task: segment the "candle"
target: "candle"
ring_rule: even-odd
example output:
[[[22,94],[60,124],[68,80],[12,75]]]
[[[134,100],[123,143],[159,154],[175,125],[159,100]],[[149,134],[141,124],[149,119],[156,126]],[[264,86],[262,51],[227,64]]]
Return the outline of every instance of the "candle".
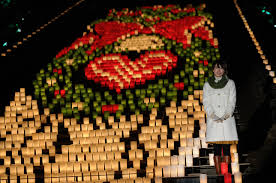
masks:
[[[171,157],[171,165],[178,165],[178,156],[176,155],[172,156]]]
[[[232,144],[230,147],[230,153],[236,153],[237,151],[237,145],[236,144]]]
[[[221,162],[221,174],[225,174],[228,173],[228,164],[225,162]]]
[[[273,78],[273,83],[275,83],[276,85],[276,77]]]
[[[206,142],[206,138],[204,137],[205,138],[200,138],[201,140],[201,147],[203,148],[207,148],[208,146],[208,144]]]
[[[188,155],[192,155],[193,149],[193,147],[185,147],[185,154]]]
[[[200,183],[207,183],[207,174],[200,174]]]
[[[193,166],[193,158],[191,154],[187,154],[186,157],[186,163],[187,167],[189,167]]]
[[[197,146],[193,147],[193,157],[199,157],[199,148],[200,147]]]
[[[185,165],[178,165],[177,168],[177,176],[180,177],[184,177],[185,175]]]
[[[269,75],[272,77],[276,76],[275,75],[275,72],[273,71],[269,71]]]
[[[206,136],[205,133],[206,135],[206,130],[205,129],[201,129],[200,131],[199,129],[199,137],[202,138]]]
[[[178,164],[180,165],[184,165],[185,167],[185,155],[179,155],[178,158]]]
[[[236,163],[240,162],[239,161],[239,158],[238,153],[234,153],[234,158]]]
[[[214,154],[210,153],[209,156],[209,162],[210,166],[214,166],[214,161],[213,157],[214,159]]]
[[[225,175],[224,173],[224,183],[232,183],[232,178],[230,173],[226,173]]]
[[[171,177],[177,177],[178,173],[177,169],[178,171],[178,165],[171,165],[170,171]]]
[[[187,146],[189,147],[193,147],[194,146],[193,143],[193,138],[187,138]]]
[[[232,174],[236,173],[240,171],[239,168],[239,163],[231,163]]]
[[[163,167],[163,176],[166,177],[170,177],[171,169],[171,167],[170,166],[167,166]]]
[[[194,138],[194,146],[196,146],[200,148],[201,146],[200,142],[200,138]]]
[[[266,65],[265,69],[266,67],[266,70],[270,71],[271,69],[271,65]]]
[[[231,162],[234,163],[238,163],[239,161],[238,153],[231,153]]]
[[[238,172],[236,173],[234,173],[234,182],[237,183],[242,183],[242,173]]]
[[[180,147],[178,148],[179,154],[180,155],[185,155],[186,154],[185,151],[185,147]]]

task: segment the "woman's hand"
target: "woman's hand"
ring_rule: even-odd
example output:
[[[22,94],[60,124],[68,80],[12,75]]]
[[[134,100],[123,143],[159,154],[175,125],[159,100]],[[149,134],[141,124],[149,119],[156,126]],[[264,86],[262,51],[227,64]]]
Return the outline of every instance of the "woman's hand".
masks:
[[[223,122],[223,118],[219,118],[216,114],[212,113],[210,117],[216,122],[218,123],[222,123]]]
[[[227,113],[223,115],[222,118],[224,120],[228,119],[230,116],[231,115]]]

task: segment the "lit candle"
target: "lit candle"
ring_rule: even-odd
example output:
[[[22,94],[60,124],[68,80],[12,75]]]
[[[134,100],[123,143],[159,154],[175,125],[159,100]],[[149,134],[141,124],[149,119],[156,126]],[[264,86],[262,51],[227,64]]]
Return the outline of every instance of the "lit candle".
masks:
[[[193,147],[193,157],[199,157],[199,148],[200,147],[197,146]]]
[[[263,64],[267,65],[268,64],[268,60],[266,59],[264,59],[263,62]]]
[[[171,165],[171,172],[170,170],[171,177],[177,177],[178,171],[177,172],[178,168],[178,165]]]
[[[197,146],[199,149],[201,147],[200,140],[200,138],[194,138],[194,146]]]
[[[213,153],[209,153],[209,162],[210,166],[214,166],[214,160],[213,157],[214,159],[214,154]]]
[[[178,148],[179,154],[180,155],[184,155],[184,157],[186,153],[185,152],[185,147],[180,147]]]
[[[258,50],[259,55],[260,54],[263,54],[263,51],[262,50]]]
[[[200,130],[199,131],[199,137],[202,138],[206,136],[206,130],[202,129]]]
[[[193,158],[191,154],[187,154],[186,157],[186,163],[187,167],[192,167],[193,165]]]
[[[166,166],[164,167],[163,168],[163,176],[166,177],[170,177],[171,170],[171,166]]]
[[[275,72],[273,71],[269,71],[269,75],[272,77],[276,76],[275,75]]]
[[[237,183],[242,183],[242,173],[240,172],[236,172],[238,173],[234,173],[234,182]]]
[[[273,78],[273,83],[276,84],[276,77]]]
[[[221,174],[225,174],[228,173],[228,164],[225,162],[221,162]]]
[[[185,147],[185,154],[188,155],[192,155],[193,149],[193,147]]]
[[[187,146],[191,147],[195,146],[193,144],[193,138],[187,138]]]
[[[231,163],[232,174],[236,173],[240,171],[239,168],[239,163]]]
[[[238,153],[234,153],[233,156],[234,158],[234,162],[238,163],[239,162],[239,158]]]
[[[208,148],[208,144],[206,142],[206,138],[204,137],[205,138],[201,138],[201,147],[204,148]]]
[[[237,145],[236,144],[232,144],[230,147],[230,153],[236,153],[237,151]]]
[[[171,156],[170,160],[171,158],[171,165],[178,165],[178,156],[176,155],[172,156]]]
[[[200,183],[207,183],[207,174],[200,174]]]
[[[224,173],[224,183],[232,183],[232,178],[230,173],[226,173],[225,175]]]
[[[185,155],[182,155],[178,156],[178,164],[181,165],[185,166]]]
[[[177,168],[177,176],[180,177],[184,177],[185,175],[185,165],[178,165]]]
[[[265,69],[266,67],[266,70],[270,71],[271,69],[271,65],[266,65]]]

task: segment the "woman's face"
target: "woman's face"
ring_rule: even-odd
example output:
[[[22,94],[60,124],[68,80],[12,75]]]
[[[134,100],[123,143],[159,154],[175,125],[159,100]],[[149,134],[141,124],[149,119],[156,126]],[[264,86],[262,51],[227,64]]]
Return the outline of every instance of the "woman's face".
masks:
[[[217,77],[221,77],[224,73],[224,69],[222,67],[218,67],[218,65],[216,64],[213,70],[214,75]]]

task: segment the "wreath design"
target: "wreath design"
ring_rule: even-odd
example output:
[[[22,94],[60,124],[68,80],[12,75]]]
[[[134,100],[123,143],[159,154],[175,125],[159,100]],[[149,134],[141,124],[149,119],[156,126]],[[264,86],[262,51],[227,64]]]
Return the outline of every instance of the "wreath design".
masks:
[[[211,15],[203,11],[206,6],[202,5],[195,8],[190,6],[183,8],[177,5],[160,6],[144,7],[131,10],[125,8],[120,11],[110,10],[107,17],[96,21],[87,26],[88,31],[69,46],[61,50],[47,67],[40,70],[35,81],[33,81],[35,98],[45,107],[56,113],[61,112],[66,117],[73,117],[79,120],[84,117],[92,115],[93,119],[102,114],[105,120],[112,114],[118,119],[122,114],[138,114],[149,111],[154,107],[161,110],[171,101],[180,101],[186,98],[196,90],[202,89],[204,83],[212,74],[211,68],[214,61],[220,58],[217,39],[213,37]]]

